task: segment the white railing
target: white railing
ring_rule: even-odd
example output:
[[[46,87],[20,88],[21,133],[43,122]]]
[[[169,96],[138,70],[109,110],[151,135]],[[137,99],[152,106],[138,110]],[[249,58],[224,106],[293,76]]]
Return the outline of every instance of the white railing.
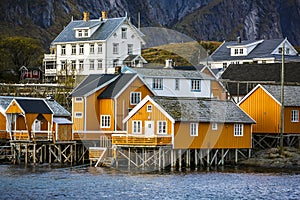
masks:
[[[44,61],[55,61],[56,59],[56,55],[54,54],[44,54]]]

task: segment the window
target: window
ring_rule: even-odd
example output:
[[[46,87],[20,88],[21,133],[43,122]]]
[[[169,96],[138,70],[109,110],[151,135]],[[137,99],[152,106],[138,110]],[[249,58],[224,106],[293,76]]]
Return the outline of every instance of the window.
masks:
[[[223,69],[226,69],[227,67],[227,63],[223,63]]]
[[[75,102],[82,102],[83,100],[83,98],[81,97],[76,97],[75,100]]]
[[[130,95],[130,104],[133,105],[134,105],[138,104],[141,100],[141,92],[131,92]]]
[[[278,53],[281,54],[282,54],[282,47],[278,48]]]
[[[100,119],[101,117],[100,127],[103,128],[110,128],[110,115],[101,115]]]
[[[113,46],[113,54],[118,54],[119,50],[119,44],[118,43],[114,43]]]
[[[76,55],[76,45],[72,45],[72,52],[71,50],[72,55]]]
[[[76,60],[72,60],[71,62],[71,66],[72,70],[76,70]]]
[[[241,51],[238,53],[243,54],[243,49],[238,50]]]
[[[61,61],[61,70],[66,70],[66,61]]]
[[[83,30],[78,30],[78,37],[82,37],[83,36],[82,31]]]
[[[234,54],[237,55],[239,51],[237,50],[239,49],[234,49]]]
[[[133,53],[133,44],[128,44],[128,55],[132,55]]]
[[[299,110],[292,110],[292,116],[291,121],[294,122],[299,122]]]
[[[84,68],[84,64],[83,63],[84,61],[83,60],[79,60],[79,70],[83,70]]]
[[[163,79],[161,78],[154,78],[153,81],[152,88],[154,89],[158,89],[162,90],[163,88]]]
[[[114,59],[116,60],[113,60],[113,66],[114,68],[118,66],[118,59]]]
[[[84,54],[84,46],[85,45],[81,44],[79,46],[79,54]]]
[[[102,48],[102,44],[98,43],[98,54],[101,54],[103,50]]]
[[[127,28],[123,28],[121,29],[122,31],[122,39],[126,39],[127,37]]]
[[[89,63],[90,61],[90,67],[89,68],[90,70],[94,70],[94,60],[90,60]]]
[[[212,123],[212,130],[217,130],[218,128],[217,124],[218,126],[218,124],[216,123]]]
[[[90,44],[90,54],[94,54],[94,44]]]
[[[195,79],[193,80],[191,80],[191,91],[201,91],[201,80]]]
[[[179,79],[175,79],[175,90],[179,90]]]
[[[37,70],[33,70],[33,75],[36,75],[34,76],[38,75],[38,71]]]
[[[147,112],[152,112],[152,105],[147,105]]]
[[[82,112],[75,112],[75,118],[82,118]]]
[[[67,46],[63,45],[61,47],[61,55],[66,55],[66,47]]]
[[[234,124],[234,136],[243,136],[243,124]]]
[[[157,128],[158,126],[158,134],[166,134],[167,132],[167,125],[166,121],[159,121],[157,122],[158,124]]]
[[[132,133],[135,134],[141,134],[142,126],[142,121],[134,121],[136,120],[132,121]]]
[[[84,36],[87,37],[89,36],[88,31],[89,30],[83,30],[84,32]]]
[[[198,136],[198,123],[190,123],[190,136]]]
[[[102,59],[99,59],[98,61],[98,65],[97,69],[102,69]]]
[[[286,50],[285,54],[288,55],[290,54],[290,49],[288,48],[286,48]]]

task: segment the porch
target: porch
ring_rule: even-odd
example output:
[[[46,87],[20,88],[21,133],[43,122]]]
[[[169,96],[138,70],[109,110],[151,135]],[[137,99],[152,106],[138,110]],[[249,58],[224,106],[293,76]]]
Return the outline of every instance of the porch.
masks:
[[[172,136],[170,135],[160,135],[150,136],[152,137],[142,135],[126,134],[112,134],[112,143],[113,145],[138,146],[165,146],[172,145]]]

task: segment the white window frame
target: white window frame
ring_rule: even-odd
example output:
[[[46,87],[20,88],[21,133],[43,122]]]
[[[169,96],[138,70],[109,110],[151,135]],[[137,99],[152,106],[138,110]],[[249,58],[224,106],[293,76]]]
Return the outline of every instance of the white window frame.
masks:
[[[291,113],[291,122],[299,122],[299,110],[292,110]]]
[[[66,45],[61,45],[61,55],[66,55]]]
[[[100,70],[98,69],[103,69],[103,60],[102,59],[98,59],[97,69]]]
[[[75,102],[82,102],[83,100],[83,98],[81,97],[75,97]]]
[[[109,115],[100,115],[100,128],[110,128],[111,124],[111,116]]]
[[[218,124],[214,122],[214,124],[213,122],[211,128],[212,126],[212,130],[218,130]]]
[[[190,123],[190,136],[194,137],[197,136],[198,136],[198,123]]]
[[[72,70],[76,70],[76,60],[71,60],[71,68]]]
[[[76,45],[72,45],[71,48],[71,53],[72,55],[76,55]]]
[[[82,118],[83,117],[83,113],[81,112],[75,112],[74,114],[74,118]]]
[[[89,70],[94,70],[95,68],[95,61],[93,60],[89,60]]]
[[[132,123],[132,134],[141,134],[142,132],[142,121],[140,120],[133,120]]]
[[[95,52],[95,45],[94,44],[90,44],[90,54],[94,54]]]
[[[98,54],[102,54],[103,52],[103,44],[102,43],[98,43],[98,47],[97,52]]]
[[[191,79],[191,91],[194,92],[200,92],[201,90],[201,80],[199,79]]]
[[[66,61],[61,61],[61,70],[66,70],[67,65],[66,67]]]
[[[153,78],[152,87],[153,89],[158,90],[162,90],[163,88],[163,79],[161,78]]]
[[[167,134],[167,121],[157,121],[157,134]]]
[[[130,105],[137,105],[141,100],[141,95],[142,97],[141,92],[130,92]]]
[[[180,90],[180,80],[181,79],[177,78],[175,80],[175,90]]]
[[[152,112],[152,105],[147,105],[147,112]]]
[[[82,55],[84,54],[84,44],[79,44],[79,54]]]
[[[84,60],[79,60],[79,69],[80,71],[84,69]]]
[[[242,124],[234,124],[234,136],[238,137],[242,137],[243,135],[243,131],[244,127],[243,129],[244,125]]]
[[[126,27],[122,27],[121,30],[122,33],[121,36],[122,39],[127,39],[127,28]]]
[[[238,55],[239,53],[239,49],[234,49],[234,55]]]
[[[119,43],[113,43],[113,54],[119,54]]]
[[[128,55],[132,55],[133,53],[133,44],[127,44],[127,53]]]

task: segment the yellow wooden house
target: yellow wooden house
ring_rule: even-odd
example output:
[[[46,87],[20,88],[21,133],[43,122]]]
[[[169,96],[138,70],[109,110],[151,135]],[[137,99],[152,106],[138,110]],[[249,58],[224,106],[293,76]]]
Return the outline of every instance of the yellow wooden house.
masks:
[[[147,95],[151,95],[153,93],[137,74],[96,74],[94,75],[89,75],[72,93],[72,108],[74,139],[79,140],[92,140],[99,139],[102,135],[110,137],[110,133],[123,133],[124,129],[122,121],[132,108],[137,104]]]
[[[281,85],[257,85],[254,89],[245,96],[239,103],[240,108],[242,109],[256,121],[256,123],[253,127],[253,134],[264,134],[277,135],[280,133],[281,111],[282,104],[281,103]],[[283,134],[300,134],[300,124],[299,120],[300,104],[300,86],[284,86],[284,123]]]
[[[251,126],[256,122],[231,101],[210,100],[206,99],[190,98],[162,97],[153,97],[147,96],[135,107],[123,121],[126,125],[128,134],[113,134],[112,138],[115,145],[148,146],[162,146],[167,145],[175,149],[236,149],[240,148],[247,149],[251,148]]]

